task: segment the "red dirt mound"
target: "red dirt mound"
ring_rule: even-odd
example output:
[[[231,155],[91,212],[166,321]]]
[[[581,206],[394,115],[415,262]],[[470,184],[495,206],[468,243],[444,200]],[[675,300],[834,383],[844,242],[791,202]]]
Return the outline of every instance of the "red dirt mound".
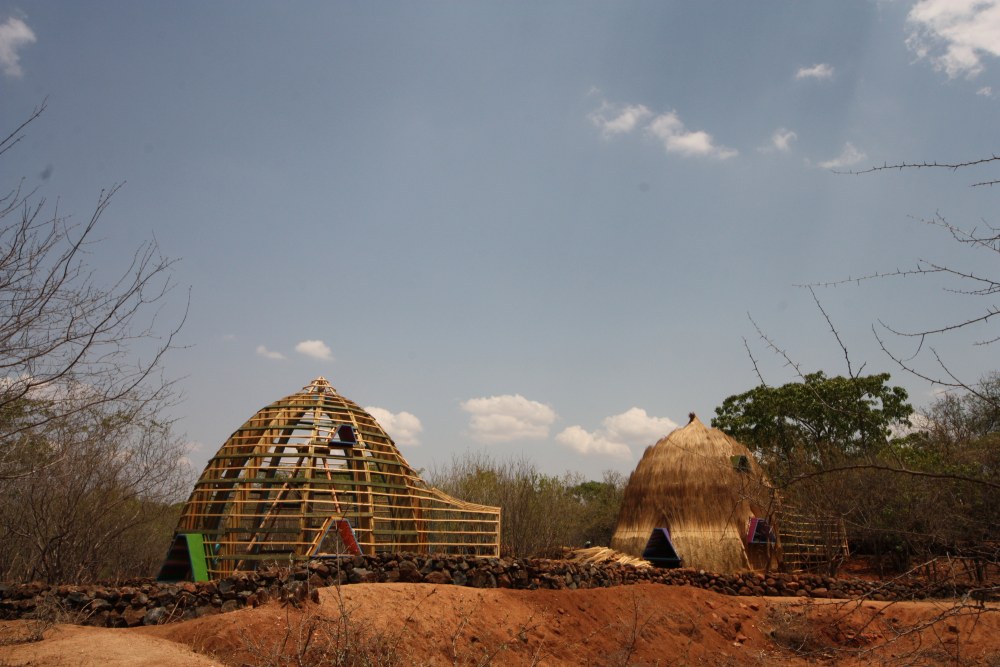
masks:
[[[693,588],[647,584],[604,589],[531,591],[414,584],[362,584],[320,590],[319,603],[305,603],[300,609],[276,604],[157,627],[116,630],[61,626],[48,631],[43,641],[0,646],[0,665],[209,665],[356,664],[335,662],[367,650],[382,657],[385,665],[738,665],[802,665],[821,659],[843,664],[1000,664],[1000,607],[990,604],[983,611],[949,602],[865,603],[808,599],[731,597]],[[18,628],[24,629],[24,622],[0,624],[0,643]]]

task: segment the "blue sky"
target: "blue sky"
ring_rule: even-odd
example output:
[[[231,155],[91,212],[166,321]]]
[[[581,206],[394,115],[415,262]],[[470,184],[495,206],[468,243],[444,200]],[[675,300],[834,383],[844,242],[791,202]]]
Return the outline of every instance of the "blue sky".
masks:
[[[256,410],[324,375],[342,394],[373,410],[413,465],[431,469],[470,449],[531,458],[546,472],[632,470],[643,450],[695,411],[707,422],[722,399],[758,384],[744,339],[771,385],[795,380],[795,374],[760,341],[748,314],[807,371],[846,372],[842,354],[804,285],[911,267],[921,258],[988,273],[991,257],[961,246],[921,220],[939,215],[964,228],[992,221],[1000,190],[970,184],[997,176],[990,168],[845,174],[885,162],[962,161],[994,155],[1000,87],[1000,2],[963,0],[812,2],[277,3],[245,2],[0,2],[0,122],[11,130],[47,97],[47,110],[3,165],[4,184],[23,176],[63,212],[85,221],[103,187],[126,182],[104,217],[91,261],[110,276],[149,237],[174,259],[177,291],[163,314],[168,322],[192,296],[181,343],[164,365],[186,396],[175,412],[197,468]],[[858,366],[891,373],[921,406],[935,388],[902,372],[880,351],[871,329],[880,319],[902,329],[928,327],[985,311],[985,301],[946,292],[942,281],[898,278],[816,291]],[[937,350],[967,379],[999,367],[995,349],[970,344],[990,335],[985,327],[937,341]],[[916,362],[932,367],[926,348]]]

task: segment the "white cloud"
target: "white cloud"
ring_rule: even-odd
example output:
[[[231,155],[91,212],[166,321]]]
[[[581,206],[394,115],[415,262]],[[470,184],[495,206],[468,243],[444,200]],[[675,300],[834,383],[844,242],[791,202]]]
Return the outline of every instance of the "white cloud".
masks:
[[[644,409],[633,407],[625,412],[605,418],[602,422],[602,427],[592,433],[576,425],[566,428],[556,436],[556,441],[584,455],[605,455],[623,459],[632,459],[632,445],[644,446],[653,444],[676,428],[677,424],[668,418],[649,416]]]
[[[782,152],[788,152],[791,147],[791,143],[797,139],[797,135],[794,131],[781,127],[776,130],[772,135],[770,144],[758,149],[761,153],[770,153],[775,151]]]
[[[977,91],[977,95],[978,95],[990,98],[994,97],[993,91],[990,86],[984,86]]]
[[[295,346],[295,350],[301,354],[322,360],[333,361],[331,349],[321,340],[305,340],[300,342]]]
[[[616,107],[605,101],[600,108],[588,116],[592,123],[601,129],[602,135],[608,138],[620,134],[626,134],[634,130],[639,124],[653,114],[645,105],[633,105],[622,107]]]
[[[965,75],[969,79],[977,76],[984,68],[982,60],[983,55],[1000,56],[1000,0],[922,0],[914,5],[907,16],[907,22],[911,29],[905,44],[921,59],[928,59],[936,69],[944,71],[950,79]]]
[[[703,131],[688,131],[675,111],[660,115],[653,119],[646,128],[648,133],[663,143],[665,150],[669,153],[678,153],[684,156],[697,156],[712,157],[723,160],[736,156],[738,151],[721,146],[716,146],[711,135]]]
[[[863,152],[858,150],[852,143],[846,142],[842,152],[836,157],[828,161],[820,162],[818,166],[827,169],[842,169],[858,163],[866,159],[867,155]]]
[[[821,80],[833,78],[834,73],[834,69],[831,65],[824,63],[820,63],[809,67],[803,67],[798,69],[795,75],[795,79],[799,80],[804,79],[816,79]]]
[[[273,360],[283,360],[286,358],[285,355],[279,352],[269,350],[266,346],[262,345],[258,345],[256,349],[256,354],[265,358]]]
[[[565,429],[556,436],[557,441],[583,455],[605,455],[628,460],[632,458],[631,450],[626,444],[614,441],[598,433],[591,433],[579,426],[572,426]]]
[[[662,142],[667,153],[677,153],[687,157],[694,156],[713,157],[719,159],[727,159],[737,155],[739,151],[721,146],[717,146],[709,133],[702,131],[688,131],[675,111],[654,116],[653,112],[644,105],[616,105],[603,100],[599,108],[588,115],[588,119],[601,130],[601,134],[607,139],[620,135],[625,135],[643,126],[648,135]]]
[[[637,407],[633,407],[623,413],[606,418],[601,422],[606,432],[631,444],[648,445],[653,444],[678,427],[677,423],[668,418],[648,415],[645,410]]]
[[[414,414],[404,411],[393,413],[386,409],[378,407],[366,407],[365,411],[372,415],[382,427],[398,445],[407,446],[420,446],[419,434],[423,429],[421,422]]]
[[[476,398],[470,399],[461,403],[461,408],[470,415],[470,431],[473,438],[481,442],[500,442],[524,439],[540,439],[548,436],[550,426],[556,420],[556,414],[551,407],[516,394]]]
[[[20,77],[24,74],[20,64],[20,57],[18,51],[21,47],[36,42],[36,37],[33,31],[21,19],[10,17],[0,25],[0,68],[6,76],[13,77]]]
[[[215,449],[210,449],[203,443],[196,441],[187,441],[182,446],[176,461],[183,467],[191,471],[195,471],[194,462],[190,455],[201,453],[209,453]]]
[[[892,438],[903,438],[909,435],[923,431],[931,431],[937,427],[937,423],[929,417],[918,412],[909,415],[910,426],[895,424],[890,427],[890,433]]]

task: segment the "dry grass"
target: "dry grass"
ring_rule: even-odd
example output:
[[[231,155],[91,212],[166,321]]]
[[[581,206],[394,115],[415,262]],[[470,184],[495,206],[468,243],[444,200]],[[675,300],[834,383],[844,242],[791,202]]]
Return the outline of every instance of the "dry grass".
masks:
[[[747,552],[744,533],[751,517],[770,515],[773,493],[762,471],[747,448],[717,429],[709,429],[694,416],[691,422],[647,449],[629,480],[611,547],[634,556],[640,556],[653,528],[669,527],[671,538],[685,566],[723,573],[747,571],[753,566]],[[748,472],[737,472],[731,461],[731,456],[747,456]]]
[[[619,552],[609,548],[599,546],[572,550],[561,556],[567,560],[574,562],[586,564],[601,564],[611,562],[641,568],[651,568],[652,564],[647,560]]]
[[[356,620],[353,615],[354,610],[347,605],[340,588],[336,585],[337,616],[329,617],[318,613],[313,606],[318,597],[314,595],[316,589],[306,590],[305,594],[286,600],[283,628],[272,636],[256,636],[240,630],[240,639],[244,650],[250,656],[249,667],[396,667],[407,664],[399,650],[401,633],[393,634]]]

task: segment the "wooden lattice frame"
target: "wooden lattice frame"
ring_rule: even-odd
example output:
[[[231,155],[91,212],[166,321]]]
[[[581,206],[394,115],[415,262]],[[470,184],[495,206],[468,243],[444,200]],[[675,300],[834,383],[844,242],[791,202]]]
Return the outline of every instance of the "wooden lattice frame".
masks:
[[[232,434],[204,470],[182,512],[177,532],[203,534],[209,573],[214,579],[241,570],[255,569],[262,562],[286,562],[305,559],[321,548],[320,541],[331,521],[346,519],[353,527],[359,546],[364,553],[388,552],[453,553],[484,556],[499,556],[500,508],[459,501],[428,485],[416,474],[375,419],[355,403],[341,396],[322,376],[297,393],[266,406]]]

